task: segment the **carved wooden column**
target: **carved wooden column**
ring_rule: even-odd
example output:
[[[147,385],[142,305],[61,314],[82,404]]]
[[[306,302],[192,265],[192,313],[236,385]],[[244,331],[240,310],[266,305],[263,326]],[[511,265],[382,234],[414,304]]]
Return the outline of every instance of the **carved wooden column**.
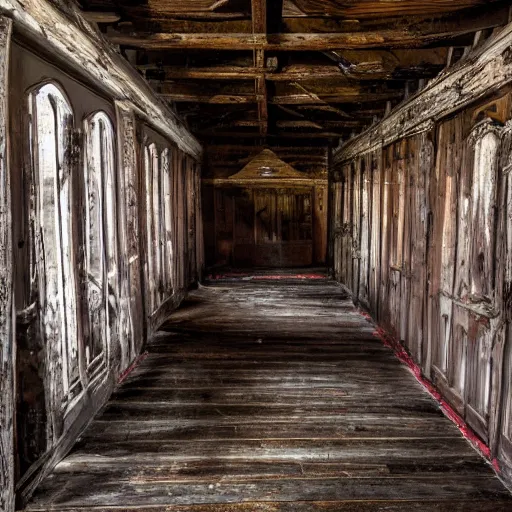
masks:
[[[138,355],[143,339],[143,327],[142,323],[143,315],[140,250],[139,229],[139,195],[138,174],[139,170],[136,146],[136,122],[133,110],[126,102],[117,101],[116,106],[120,176],[119,187],[119,225],[121,256],[120,264],[121,276],[120,304],[119,319],[120,324],[119,328],[121,344],[121,368],[126,368],[131,361]]]
[[[12,306],[12,253],[10,188],[7,135],[8,131],[8,70],[12,21],[0,15],[0,510],[7,512],[14,511],[14,452],[13,439],[14,393],[13,384],[14,342]]]

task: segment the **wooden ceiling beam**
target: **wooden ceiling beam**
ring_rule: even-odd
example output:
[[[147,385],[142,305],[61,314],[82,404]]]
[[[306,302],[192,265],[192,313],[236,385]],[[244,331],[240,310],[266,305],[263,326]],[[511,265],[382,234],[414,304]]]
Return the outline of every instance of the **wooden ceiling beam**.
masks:
[[[266,0],[251,0],[251,9],[252,31],[253,34],[267,34],[267,4]]]
[[[265,53],[264,49],[254,48],[254,66],[259,71],[255,79],[255,93],[257,100],[257,105],[260,135],[262,137],[266,137],[268,132],[268,92],[264,75],[265,61]],[[253,35],[262,35],[266,36],[267,30],[267,4],[266,0],[251,0],[251,9],[252,29]]]
[[[468,31],[421,34],[415,34],[402,29],[367,32],[312,34],[218,34],[188,34],[164,33],[127,35],[123,34],[113,34],[109,36],[112,43],[120,45],[151,50],[177,50],[181,49],[200,50],[213,50],[252,51],[256,50],[279,51],[324,51],[344,49],[395,48],[418,48],[469,33]]]
[[[320,132],[293,132],[277,131],[273,133],[269,133],[266,137],[271,138],[302,139],[327,139],[338,138],[347,136],[350,130],[342,132],[332,132],[328,131]],[[235,139],[259,137],[259,132],[227,131],[222,131],[217,128],[213,130],[197,131],[198,135],[202,137],[226,137]]]
[[[368,125],[368,120],[361,120],[353,119],[355,120],[335,121],[320,120],[317,122],[310,120],[285,120],[277,121],[276,125],[279,128],[306,129],[314,129],[337,128],[355,128]]]
[[[390,92],[370,93],[364,92],[319,94],[317,98],[304,94],[277,95],[269,100],[269,104],[284,105],[314,105],[327,106],[327,103],[339,103],[384,101],[394,99],[399,99],[403,97],[403,91],[388,91]],[[257,104],[260,99],[255,95],[219,94],[199,94],[175,92],[159,93],[160,97],[169,101],[178,102],[206,103],[213,104]]]
[[[219,147],[214,144],[205,148],[208,153],[207,157],[211,160],[213,158],[219,159],[223,158],[221,153],[227,154],[229,155],[226,161],[231,163],[233,165],[239,165],[231,155],[233,153],[258,152],[258,148],[251,144],[247,145],[238,143],[236,144],[223,144]],[[299,145],[290,145],[273,147],[270,145],[269,147],[280,154],[280,155],[284,153],[291,157],[298,156],[302,159],[307,157],[316,160],[321,157],[325,160],[326,156],[323,152],[321,146],[315,145],[309,146]]]
[[[384,1],[379,0],[331,2],[304,0],[294,0],[295,5],[308,16],[325,16],[342,17],[354,19],[358,19],[393,16],[437,15],[441,13],[452,13],[465,9],[482,7],[482,4],[500,3],[500,0],[401,0]]]
[[[225,20],[242,20],[250,18],[250,11],[245,12],[244,10],[218,11],[211,9],[207,10],[194,8],[194,4],[198,1],[194,0],[193,2],[188,1],[184,7],[178,8],[169,2],[162,3],[158,9],[155,5],[123,5],[123,11],[132,18],[146,19],[152,21],[167,21],[171,19],[179,21],[195,20],[197,22],[221,22]]]
[[[446,61],[446,52],[442,52],[442,57],[438,49],[430,51],[415,49],[408,53],[418,53],[417,59],[407,54],[407,60],[402,63],[399,56],[392,58],[386,54],[390,52],[376,51],[372,52],[364,51],[351,51],[362,55],[349,55],[352,59],[350,73],[345,73],[335,64],[328,65],[306,64],[293,64],[285,66],[278,71],[263,67],[249,66],[245,67],[237,65],[187,67],[179,66],[164,66],[157,64],[149,64],[137,66],[143,73],[154,71],[158,72],[163,79],[170,80],[177,79],[212,80],[252,80],[264,75],[266,80],[275,82],[284,81],[298,81],[312,79],[319,80],[333,78],[344,78],[356,80],[382,80],[405,77],[410,78],[432,77],[443,68]]]
[[[279,96],[285,95],[303,97],[309,99],[312,104],[324,102],[322,98],[334,96],[358,97],[377,93],[377,98],[383,94],[387,96],[391,94],[399,97],[404,94],[402,89],[389,87],[384,83],[376,83],[369,86],[364,83],[332,80],[334,81],[317,83],[313,80],[309,83],[300,83],[294,82],[278,84],[275,94]],[[176,81],[152,81],[159,93],[168,94],[180,93],[195,95],[229,95],[252,96],[253,92],[252,83],[234,84],[227,82],[211,83]]]
[[[280,120],[276,121],[276,127],[282,129],[318,130],[333,129],[338,129],[359,128],[369,125],[369,119],[364,119],[362,120],[330,121],[321,120],[317,122],[309,120]],[[216,129],[221,128],[226,128],[226,129],[239,127],[246,128],[260,128],[261,123],[259,120],[239,119],[240,120],[224,121],[220,121],[212,127]],[[196,126],[200,131],[203,128],[200,123]]]
[[[272,150],[274,146],[278,150],[281,148],[285,147],[287,151],[306,151],[317,152],[322,149],[326,149],[323,146],[324,142],[320,139],[311,139],[307,141],[299,141],[292,139],[283,140],[285,139],[269,139],[267,144],[262,147],[261,143],[249,135],[244,138],[238,138],[235,142],[228,137],[212,135],[214,136],[202,137],[201,139],[204,145],[211,144],[217,146],[222,144],[223,150],[228,151],[232,150],[237,151],[244,147],[249,148],[256,152],[259,147],[263,148],[267,146]]]
[[[409,6],[401,0],[389,1],[375,0],[375,2],[357,2],[356,6],[347,7],[345,2],[332,3],[316,2],[317,10],[309,8],[304,11],[298,10],[283,12],[282,6],[280,11],[285,22],[290,19],[310,19],[333,20],[337,22],[362,22],[368,20],[382,19],[396,17],[437,17],[441,15],[456,15],[463,16],[468,12],[474,16],[475,12],[485,12],[490,9],[487,4],[492,4],[492,10],[507,2],[503,0],[490,0],[486,2],[479,0],[445,0],[427,1],[409,0]],[[162,2],[143,5],[123,5],[123,9],[130,17],[147,18],[157,21],[171,18],[175,20],[213,20],[217,21],[235,19],[247,19],[252,15],[250,11],[241,6],[227,10],[215,10],[221,7],[216,2],[208,8],[195,2],[182,2],[180,6],[174,2]],[[304,10],[304,4],[309,0],[295,0]]]
[[[211,95],[203,94],[203,95],[179,93],[160,93],[159,96],[164,99],[169,101],[178,102],[206,103],[211,104],[252,104],[257,103],[256,95],[217,94]]]
[[[179,79],[218,80],[247,80],[262,77],[270,81],[291,81],[307,79],[342,78],[345,76],[337,65],[297,65],[285,67],[282,71],[270,71],[263,67],[250,67],[230,66],[208,67],[186,68],[178,66],[167,66],[163,67],[147,66],[136,66],[141,70],[145,72],[149,70],[161,71],[168,80]],[[367,73],[362,76],[368,78]]]
[[[121,19],[121,15],[115,12],[91,11],[82,11],[82,16],[88,21],[94,23],[99,23],[108,24],[117,23]]]
[[[259,29],[254,33],[335,33],[377,31],[392,28],[402,28],[412,33],[455,32],[466,30],[473,32],[503,25],[507,21],[509,2],[504,1],[491,7],[481,6],[449,14],[438,13],[434,15],[425,13],[414,16],[398,16],[385,18],[377,15],[372,19],[355,19],[324,17],[285,17],[277,13],[283,13],[281,0],[268,0],[266,4],[266,25],[266,30]],[[211,13],[220,18],[199,19],[197,13],[175,15],[150,11],[139,13],[128,7],[123,7],[123,11],[140,31],[147,27],[160,26],[162,32],[177,33],[253,33],[253,23],[247,14]],[[260,16],[255,20],[262,20]]]
[[[255,79],[263,74],[265,71],[254,66],[250,67],[232,66],[220,66],[206,67],[188,68],[180,66],[160,66],[156,65],[149,65],[137,66],[142,72],[153,71],[158,71],[162,73],[167,80],[182,79],[215,80],[248,80]]]
[[[363,92],[350,94],[348,93],[343,94],[339,93],[325,94],[318,94],[318,99],[306,94],[275,95],[269,103],[279,105],[321,105],[326,106],[330,103],[347,103],[356,102],[360,103],[378,101],[384,101],[394,99],[401,99],[403,96],[403,91],[388,91],[390,92],[372,93]]]

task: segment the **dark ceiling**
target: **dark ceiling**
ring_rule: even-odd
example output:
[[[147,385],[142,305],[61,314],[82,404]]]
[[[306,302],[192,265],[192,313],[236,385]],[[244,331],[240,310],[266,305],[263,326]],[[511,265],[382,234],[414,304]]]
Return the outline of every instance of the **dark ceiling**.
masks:
[[[156,91],[185,119],[191,131],[204,143],[235,143],[315,145],[322,144],[336,145],[381,119],[387,112],[426,84],[429,79],[465,56],[470,48],[483,42],[496,28],[508,23],[511,2],[481,0],[147,0],[82,0],[81,6],[87,18],[94,22],[151,83]]]

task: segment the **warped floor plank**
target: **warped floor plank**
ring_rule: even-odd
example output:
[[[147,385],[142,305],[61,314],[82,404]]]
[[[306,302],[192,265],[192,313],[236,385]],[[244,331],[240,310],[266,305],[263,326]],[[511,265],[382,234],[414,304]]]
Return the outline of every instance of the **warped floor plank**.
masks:
[[[75,512],[91,510],[164,512],[300,512],[511,511],[511,496],[486,463],[460,435],[410,373],[373,334],[374,327],[358,313],[341,287],[325,279],[298,281],[290,279],[275,281],[241,279],[235,282],[220,282],[194,291],[151,342],[148,356],[129,376],[77,445],[40,487],[27,510]]]

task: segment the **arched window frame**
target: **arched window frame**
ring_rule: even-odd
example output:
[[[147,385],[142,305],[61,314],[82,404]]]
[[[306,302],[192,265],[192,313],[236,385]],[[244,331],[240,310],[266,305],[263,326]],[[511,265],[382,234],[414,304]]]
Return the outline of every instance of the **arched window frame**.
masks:
[[[114,126],[109,116],[103,111],[96,111],[84,120],[85,145],[84,158],[85,203],[85,260],[88,277],[88,288],[92,294],[95,288],[99,289],[102,303],[97,311],[102,318],[96,319],[90,318],[89,334],[91,338],[88,343],[94,343],[93,330],[96,329],[96,335],[100,338],[102,345],[101,350],[95,353],[96,347],[85,344],[85,360],[88,374],[91,379],[107,368],[110,343],[112,334],[109,327],[111,323],[109,315],[111,302],[115,309],[118,285],[117,216],[115,136]],[[88,300],[89,316],[93,304]],[[96,227],[91,217],[91,213],[96,216]],[[96,237],[93,232],[95,228],[97,232]],[[95,202],[97,207],[94,213]]]
[[[161,214],[161,179],[160,154],[157,145],[153,143],[150,146],[150,155],[152,167],[152,204],[153,226],[153,243],[154,265],[155,297],[155,306],[158,307],[161,302],[163,289],[162,288],[162,252],[163,244],[161,224],[162,223]]]
[[[502,127],[496,125],[494,121],[487,117],[472,128],[469,138],[473,159],[473,167],[471,191],[470,208],[472,223],[472,232],[479,223],[494,222],[494,207],[492,202],[496,200],[497,186],[498,156]],[[474,260],[485,252],[489,253],[494,250],[494,234],[492,229],[483,229],[484,241],[484,246],[476,248],[477,240],[472,238],[470,259]],[[489,292],[492,288],[492,283],[483,283],[479,276],[472,273],[470,279],[470,291],[472,300],[479,300],[485,297],[489,298]],[[475,260],[472,264],[474,269]]]
[[[103,195],[106,200],[104,206],[106,215],[104,217],[104,230],[106,234],[105,252],[106,258],[108,277],[112,277],[117,271],[118,243],[117,239],[118,235],[117,222],[117,173],[116,144],[116,136],[114,124],[109,115],[104,111],[96,111],[84,120],[86,135],[91,123],[100,122],[103,126],[102,148],[101,148],[103,161],[102,163]]]
[[[173,285],[173,261],[174,257],[173,253],[172,234],[173,229],[172,204],[172,178],[170,165],[171,161],[171,150],[168,148],[164,148],[161,154],[162,202],[163,219],[162,226],[164,246],[163,257],[163,266],[165,279],[165,283],[167,291],[171,292]]]
[[[144,146],[144,162],[146,202],[146,229],[147,251],[147,264],[148,298],[149,314],[152,314],[159,304],[158,295],[159,269],[158,244],[158,230],[159,222],[155,212],[159,206],[158,191],[158,149],[156,144],[147,140]]]
[[[29,136],[35,192],[35,223],[37,227],[34,234],[38,254],[42,256],[38,261],[39,294],[43,301],[42,330],[47,344],[49,367],[48,374],[60,374],[62,381],[62,396],[58,396],[59,392],[56,387],[52,401],[60,401],[61,407],[68,407],[72,399],[81,391],[78,339],[77,291],[76,287],[73,216],[72,210],[73,198],[72,171],[74,154],[71,140],[74,127],[74,113],[71,102],[63,88],[54,81],[45,81],[27,91],[29,116]],[[42,126],[46,98],[53,113],[52,119],[46,119],[46,141]],[[49,260],[52,249],[54,253],[53,265]],[[48,109],[46,115],[51,115]],[[50,199],[49,205],[45,199]]]

